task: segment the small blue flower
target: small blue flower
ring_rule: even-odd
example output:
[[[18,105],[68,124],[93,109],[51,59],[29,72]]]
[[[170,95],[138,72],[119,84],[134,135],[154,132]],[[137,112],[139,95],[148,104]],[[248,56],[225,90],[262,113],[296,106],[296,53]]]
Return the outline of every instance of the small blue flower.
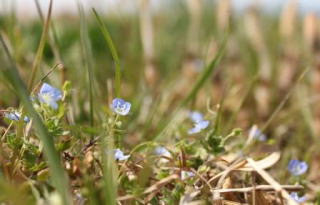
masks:
[[[155,148],[154,152],[155,154],[160,156],[171,157],[171,153],[164,147],[159,146]]]
[[[114,157],[115,159],[121,161],[126,160],[131,156],[129,155],[124,155],[124,153],[119,149],[115,149],[114,152]]]
[[[62,98],[62,92],[58,89],[46,83],[44,83],[40,89],[39,93],[38,94],[38,98],[40,102],[48,105],[54,109],[57,109],[58,107],[57,101],[61,100]]]
[[[205,64],[203,60],[199,59],[195,59],[193,62],[195,70],[198,72],[201,72],[204,68]]]
[[[208,127],[209,123],[209,121],[199,121],[201,122],[196,122],[194,125],[194,127],[188,130],[188,134],[195,134],[200,132],[204,129]]]
[[[308,167],[308,166],[306,162],[297,160],[291,160],[288,165],[288,169],[292,175],[296,176],[304,174],[307,171]]]
[[[290,197],[298,203],[303,203],[307,200],[305,196],[299,197],[298,193],[296,192],[292,192],[290,195]]]
[[[267,136],[263,133],[261,131],[257,126],[254,126],[250,129],[249,136],[253,136],[253,138],[257,140],[262,142],[267,140]]]
[[[12,112],[9,112],[5,113],[5,117],[11,120],[15,121],[19,121],[21,117],[21,114],[16,111]],[[28,123],[30,120],[26,115],[24,118],[24,122]]]
[[[188,171],[181,171],[181,179],[184,180],[191,177],[194,177],[196,175],[192,172]]]
[[[200,112],[196,111],[193,111],[189,113],[189,118],[190,118],[192,122],[196,123],[202,121],[203,121],[203,116]]]
[[[188,134],[193,134],[198,133],[204,129],[208,127],[209,123],[209,121],[204,120],[203,116],[200,112],[196,111],[193,111],[189,113],[189,117],[190,119],[194,124],[193,128],[192,128],[188,130]]]
[[[130,110],[131,106],[131,104],[130,103],[125,101],[125,100],[118,98],[114,98],[116,99],[113,99],[111,107],[113,111],[114,112],[120,115],[123,115],[124,116],[128,114]]]

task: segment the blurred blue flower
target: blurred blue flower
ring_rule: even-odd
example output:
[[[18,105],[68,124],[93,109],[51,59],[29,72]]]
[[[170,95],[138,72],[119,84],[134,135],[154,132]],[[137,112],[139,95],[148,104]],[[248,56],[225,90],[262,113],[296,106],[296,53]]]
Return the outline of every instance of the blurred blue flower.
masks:
[[[131,106],[131,104],[130,103],[125,101],[125,100],[118,98],[114,98],[112,102],[111,107],[113,111],[114,112],[120,115],[124,115],[123,116],[128,114],[130,110]]]
[[[253,136],[253,138],[259,141],[265,141],[267,140],[267,136],[263,133],[261,131],[257,126],[253,126],[250,130],[249,132],[249,136]]]
[[[204,129],[208,127],[209,123],[209,121],[204,120],[203,116],[200,112],[196,111],[193,111],[189,113],[189,117],[190,119],[194,124],[193,128],[192,128],[188,130],[188,134],[193,134],[198,133]]]
[[[192,122],[196,123],[202,121],[203,121],[203,116],[200,112],[196,111],[193,111],[189,113],[189,118],[190,118]]]
[[[58,89],[46,83],[44,83],[40,89],[39,94],[38,92],[38,97],[39,101],[43,103],[48,105],[54,109],[57,109],[58,107],[57,101],[61,100],[62,98],[62,92]]]
[[[196,122],[194,125],[194,127],[188,130],[188,134],[195,134],[200,132],[204,129],[208,127],[209,123],[209,121],[199,121],[201,122]]]
[[[181,179],[184,180],[190,177],[192,177],[196,175],[192,172],[188,171],[181,171]]]
[[[124,155],[124,153],[119,149],[115,149],[114,152],[114,157],[115,159],[121,161],[126,160],[131,156],[129,155]]]
[[[11,120],[15,121],[19,121],[21,117],[21,114],[16,111],[12,112],[9,112],[5,113],[5,117]],[[26,123],[30,121],[30,120],[26,115],[24,118],[24,122],[26,122]]]
[[[193,62],[195,70],[198,72],[200,72],[204,69],[205,65],[205,62],[203,60],[199,59],[195,59]]]
[[[292,192],[290,195],[290,197],[298,203],[303,203],[307,200],[305,196],[299,197],[298,193],[296,192]]]
[[[155,148],[154,152],[155,154],[160,156],[171,157],[171,153],[164,147],[159,146]]]
[[[297,160],[291,160],[288,165],[288,169],[292,175],[296,176],[304,174],[307,171],[308,167],[308,166],[306,162]]]

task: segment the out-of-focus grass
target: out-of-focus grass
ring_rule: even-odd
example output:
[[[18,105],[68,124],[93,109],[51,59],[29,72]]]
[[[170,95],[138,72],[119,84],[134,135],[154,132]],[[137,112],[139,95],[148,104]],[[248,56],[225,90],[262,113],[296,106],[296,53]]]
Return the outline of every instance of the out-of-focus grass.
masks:
[[[53,138],[49,134],[43,122],[36,112],[31,103],[28,91],[19,74],[14,61],[2,36],[0,36],[0,39],[2,47],[2,55],[4,55],[3,65],[2,72],[6,79],[14,88],[17,95],[21,101],[23,107],[20,109],[24,110],[25,108],[27,114],[32,118],[34,122],[34,126],[37,133],[43,144],[45,152],[51,171],[53,183],[55,187],[59,193],[61,197],[63,204],[68,204],[71,200],[69,193],[69,185],[68,178],[65,173],[58,153],[55,148]],[[17,137],[22,137],[21,135]]]
[[[318,148],[320,113],[318,108],[319,78],[319,28],[305,28],[309,20],[302,21],[303,17],[296,18],[293,32],[285,35],[281,32],[282,26],[278,17],[263,15],[253,8],[242,15],[232,14],[225,29],[218,24],[219,18],[215,15],[216,7],[210,3],[202,7],[198,39],[190,39],[190,32],[189,28],[191,20],[188,9],[183,2],[177,1],[171,7],[154,14],[153,19],[155,47],[155,63],[159,80],[154,88],[146,89],[147,85],[143,76],[145,64],[139,28],[139,20],[137,15],[115,15],[96,20],[94,14],[82,15],[80,19],[76,17],[57,17],[53,19],[56,31],[56,41],[66,72],[58,71],[51,74],[48,79],[56,85],[63,84],[61,76],[70,81],[73,88],[70,99],[70,110],[74,124],[70,125],[72,131],[71,135],[77,138],[77,143],[86,144],[89,135],[92,139],[102,133],[101,119],[110,105],[110,97],[120,96],[132,102],[132,113],[124,124],[128,129],[114,142],[129,150],[148,140],[152,139],[173,119],[178,118],[170,134],[161,132],[165,137],[163,143],[171,144],[175,143],[175,135],[186,128],[179,124],[183,114],[174,112],[180,104],[182,111],[195,109],[205,111],[208,107],[219,113],[219,133],[227,134],[236,126],[244,130],[243,138],[235,140],[240,145],[245,141],[248,129],[255,123],[262,128],[268,123],[264,131],[269,140],[265,145],[250,147],[249,155],[267,150],[280,150],[282,154],[281,162],[270,172],[283,183],[287,183],[288,173],[278,171],[285,169],[287,161],[292,158],[305,159],[310,166],[307,185],[313,197],[319,184],[317,170],[320,154]],[[37,77],[43,76],[56,62],[52,48],[48,43],[44,46],[42,62],[39,56],[42,52],[37,53],[43,28],[41,20],[23,23],[11,16],[0,16],[0,31],[10,43],[10,49],[20,74],[25,83],[29,80],[32,66],[39,67]],[[0,83],[1,97],[0,101],[1,109],[19,105],[18,100],[5,83]],[[211,74],[212,69],[203,70],[204,66],[220,52],[219,47],[224,41],[224,36],[228,36],[224,56]],[[296,80],[305,68],[310,68],[305,77],[296,85]],[[195,42],[199,45],[196,52],[189,50],[189,45]],[[92,187],[95,179],[91,176],[83,180]],[[293,90],[287,100],[283,101],[289,90]],[[90,189],[92,196],[102,194]],[[284,106],[275,113],[281,101]],[[110,153],[105,161],[112,159]],[[320,23],[317,17],[315,27]],[[202,74],[203,81],[197,81]],[[2,127],[6,125],[2,120]],[[272,120],[268,121],[274,113]],[[34,59],[40,59],[34,63]]]

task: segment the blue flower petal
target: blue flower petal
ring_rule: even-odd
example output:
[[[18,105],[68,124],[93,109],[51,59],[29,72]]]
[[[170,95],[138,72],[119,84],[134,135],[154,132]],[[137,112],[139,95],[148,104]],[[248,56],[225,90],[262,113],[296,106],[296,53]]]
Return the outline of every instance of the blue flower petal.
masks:
[[[157,155],[162,156],[171,157],[171,153],[164,147],[159,146],[155,148],[154,153]]]
[[[298,193],[296,192],[292,192],[290,195],[290,197],[298,203],[304,203],[306,201],[306,197],[305,196],[299,197]]]
[[[192,121],[195,123],[199,122],[203,120],[203,116],[200,112],[196,111],[192,111],[194,112],[190,112],[189,117],[191,120]]]
[[[200,132],[204,129],[208,127],[209,123],[209,121],[201,121],[196,123],[195,122],[193,129],[192,127],[189,131],[188,129],[188,134],[195,134]]]
[[[21,117],[21,114],[16,111],[12,112],[9,112],[5,113],[5,117],[10,120],[17,121],[19,121]],[[24,122],[26,122],[26,123],[30,121],[30,120],[26,115],[24,118]]]
[[[304,174],[308,169],[308,164],[306,162],[297,160],[291,160],[288,165],[288,169],[292,175],[296,176]]]
[[[40,89],[39,93],[38,94],[38,98],[40,102],[48,105],[54,109],[57,109],[58,107],[57,101],[61,100],[62,98],[62,92],[58,89],[46,83],[44,83]]]
[[[24,118],[24,122],[27,122],[27,124],[30,120],[26,115]]]
[[[112,111],[120,115],[124,115],[123,116],[128,114],[130,110],[131,106],[132,105],[128,102],[124,101],[124,100],[119,98],[115,98],[115,100],[114,98],[111,105],[111,109],[114,110]]]
[[[19,121],[20,117],[20,114],[16,113],[16,112],[12,113],[5,113],[5,117],[8,119],[15,121]]]
[[[119,149],[115,149],[114,152],[114,158],[117,160],[122,161],[126,160],[131,156],[129,155],[124,155],[124,153]]]
[[[196,175],[192,172],[188,171],[181,171],[181,179],[184,180],[191,177],[194,177]]]
[[[257,126],[253,126],[250,130],[249,132],[249,136],[253,136],[253,138],[257,140],[262,142],[267,140],[267,136],[263,133],[262,133],[260,129],[257,128]]]
[[[44,83],[40,89],[39,94],[42,95],[47,94],[51,96],[54,101],[57,101],[62,99],[62,92],[58,89],[46,83]]]
[[[207,128],[209,124],[209,121],[202,121],[196,124],[196,126],[198,126],[201,130]]]

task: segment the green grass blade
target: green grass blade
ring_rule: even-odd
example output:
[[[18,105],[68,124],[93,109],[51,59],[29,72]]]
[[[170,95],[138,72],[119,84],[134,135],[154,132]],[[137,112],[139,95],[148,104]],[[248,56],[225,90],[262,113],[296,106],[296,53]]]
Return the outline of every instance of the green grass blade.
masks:
[[[44,49],[48,34],[50,25],[52,9],[52,0],[50,0],[49,7],[48,11],[47,18],[44,25],[44,29],[42,33],[39,45],[37,50],[36,57],[33,63],[31,74],[28,85],[28,90],[32,91],[33,86],[36,76],[38,70],[42,59]]]
[[[246,90],[244,94],[240,100],[239,98],[239,102],[238,106],[234,112],[233,112],[228,120],[224,126],[224,130],[225,132],[229,132],[229,130],[231,130],[233,125],[234,125],[235,120],[241,110],[241,109],[245,102],[248,98],[253,89],[254,86],[258,78],[258,75],[255,75],[251,80],[246,87]]]
[[[117,172],[117,168],[116,166],[113,152],[114,148],[114,144],[113,140],[114,134],[107,136],[110,137],[106,143],[106,139],[102,139],[102,150],[106,150],[106,153],[102,152],[103,165],[103,169],[104,189],[104,195],[105,204],[112,205],[116,205],[117,203],[117,176],[118,176]]]
[[[90,117],[90,122],[91,126],[94,126],[94,119],[93,98],[93,70],[93,60],[90,42],[89,41],[88,30],[83,7],[80,2],[79,0],[78,2],[78,6],[80,17],[80,36],[81,40],[82,52],[83,57],[86,70],[87,70],[88,80],[89,97]]]
[[[312,111],[311,106],[307,103],[305,103],[305,99],[308,99],[307,88],[303,86],[299,86],[297,90],[297,101],[300,108],[301,115],[303,116],[304,120],[309,132],[313,139],[313,140],[317,141],[317,133],[314,126],[314,116],[312,115]]]
[[[220,62],[225,51],[225,49],[227,41],[227,36],[223,41],[221,46],[218,52],[214,58],[210,63],[204,70],[200,77],[199,78],[192,88],[192,89],[185,99],[182,102],[180,106],[181,107],[187,105],[191,100],[195,98],[197,94],[200,89],[208,79],[211,75],[212,73]]]
[[[297,79],[293,84],[290,89],[279,104],[271,114],[270,116],[264,124],[261,129],[262,134],[263,133],[271,123],[273,120],[278,114],[285,105],[291,96],[294,91],[296,90],[297,86],[302,80],[306,74],[309,70],[311,68],[307,67],[299,74],[299,75]]]
[[[53,53],[57,60],[61,63],[62,61],[62,56],[60,52],[60,48],[57,34],[53,21],[51,21],[50,26],[51,24],[48,38],[48,42],[51,48]],[[44,17],[40,4],[39,0],[34,0],[36,5],[37,11],[41,20],[43,23],[45,22]]]
[[[19,74],[15,64],[3,39],[0,34],[0,39],[3,50],[6,57],[3,62],[6,62],[2,67],[1,71],[8,82],[10,82],[15,91],[22,103],[27,115],[32,119],[35,131],[37,135],[40,139],[43,144],[44,148],[43,150],[48,161],[48,164],[50,168],[52,182],[54,186],[60,195],[62,199],[64,204],[66,205],[71,203],[69,191],[69,185],[68,178],[66,174],[62,165],[60,157],[58,153],[55,148],[53,138],[49,134],[45,126],[37,112],[35,110],[32,104],[26,87]]]
[[[102,139],[102,150],[107,150],[106,154],[102,154],[103,162],[103,166],[104,176],[103,174],[104,182],[104,190],[106,203],[112,205],[117,205],[117,169],[113,153],[114,147],[114,135],[112,127],[108,134],[108,140]],[[110,50],[113,59],[115,63],[115,96],[118,97],[120,96],[121,78],[121,74],[120,61],[115,47],[111,37],[105,25],[101,19],[98,13],[93,8],[93,12],[99,24],[99,27]]]
[[[109,32],[107,29],[106,25],[104,24],[99,15],[93,7],[93,12],[99,24],[99,27],[110,50],[112,56],[115,63],[115,96],[118,97],[120,96],[121,84],[121,69],[120,62],[116,48],[113,42]]]
[[[195,98],[197,94],[200,89],[209,78],[210,77],[212,73],[220,62],[224,54],[226,46],[227,40],[227,36],[223,41],[221,46],[218,52],[214,58],[204,70],[200,77],[199,78],[196,82],[187,96],[180,104],[176,110],[171,116],[170,119],[158,133],[153,139],[158,139],[162,138],[167,131],[169,129],[174,125],[177,118],[176,116],[178,116],[180,112],[182,107],[186,106],[189,103]]]

